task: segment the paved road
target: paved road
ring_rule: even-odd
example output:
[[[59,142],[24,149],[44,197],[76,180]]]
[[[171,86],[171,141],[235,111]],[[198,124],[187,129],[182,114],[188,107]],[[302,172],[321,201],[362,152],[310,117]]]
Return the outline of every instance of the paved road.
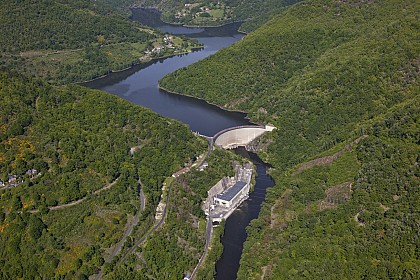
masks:
[[[206,256],[208,252],[209,247],[211,243],[211,242],[213,227],[211,218],[210,217],[207,221],[206,230],[206,242],[205,246],[204,251],[197,265],[194,269],[191,275],[191,280],[193,280],[197,272],[201,266],[204,261]]]
[[[212,137],[205,137],[208,141],[209,142],[208,149],[207,153],[205,155],[202,159],[200,163],[198,165],[199,169],[205,162],[205,161],[210,154],[213,149],[214,144],[213,139]]]
[[[48,208],[50,211],[54,211],[69,207],[79,204],[88,198],[87,197],[87,196],[78,200],[68,203],[50,207]],[[100,193],[105,190],[110,189],[118,180],[118,178],[114,180],[114,181],[100,189],[92,193],[95,195],[96,195]],[[31,210],[27,212],[34,214],[39,212],[39,210]]]
[[[142,211],[144,210],[145,204],[144,195],[142,189],[140,189],[140,195],[139,193],[140,203],[140,209],[135,216],[133,221],[126,230],[123,236],[123,237],[118,244],[114,249],[109,258],[108,262],[111,262],[114,257],[118,254],[125,242],[127,238],[132,232],[133,228],[137,225]]]
[[[125,231],[123,236],[119,243],[118,244],[113,250],[109,257],[107,262],[111,262],[114,257],[119,253],[127,238],[132,233],[133,229],[138,223],[140,215],[144,210],[145,206],[145,199],[143,191],[141,187],[140,188],[139,196],[140,200],[140,210],[139,210],[134,218],[134,220]],[[103,274],[103,270],[101,268],[99,272],[99,273],[95,278],[95,280],[97,280],[101,279]],[[141,184],[140,180],[138,181],[139,185]]]
[[[129,255],[134,252],[137,247],[141,244],[153,233],[163,225],[166,217],[171,188],[172,180],[168,186],[168,191],[166,197],[165,206],[162,214],[162,218],[142,237],[125,253],[119,261],[124,262]],[[212,232],[212,222],[208,220],[206,230],[206,244],[204,253],[200,259],[199,263],[194,271],[196,271],[201,265],[207,253],[210,244]],[[208,139],[209,145],[208,150],[206,154],[199,165],[200,167],[204,163],[206,158],[208,157],[211,152],[213,148],[213,139],[205,137]],[[144,209],[144,204],[145,202],[143,192],[141,191],[142,208]],[[102,269],[95,279],[97,280],[101,279],[102,275]]]
[[[126,253],[121,259],[120,261],[124,262],[128,256],[129,255],[142,243],[154,232],[163,225],[166,217],[169,199],[170,195],[171,187],[173,181],[172,180],[168,186],[168,191],[166,195],[165,207],[163,213],[162,212],[162,217],[157,224],[150,229],[142,238],[138,240],[132,248],[128,251]],[[206,154],[199,165],[200,167],[204,162],[205,160],[211,152],[213,147],[213,143],[212,138],[207,138],[209,142],[209,145],[208,150]],[[210,228],[209,230],[209,225],[207,225],[206,236],[206,252],[209,245],[209,241],[211,237],[212,228],[212,224],[210,221]]]
[[[166,217],[167,212],[168,204],[170,193],[172,182],[172,180],[168,186],[168,191],[166,197],[165,207],[163,213],[162,212],[162,217],[157,224],[150,229],[144,236],[135,243],[135,245],[128,250],[120,260],[120,261],[125,262],[125,261],[128,256],[129,255],[134,252],[135,249],[142,243],[154,232],[164,224],[164,221]]]
[[[140,207],[140,211],[144,211],[146,203],[146,202],[143,190],[144,189],[140,188],[140,198],[141,202]]]

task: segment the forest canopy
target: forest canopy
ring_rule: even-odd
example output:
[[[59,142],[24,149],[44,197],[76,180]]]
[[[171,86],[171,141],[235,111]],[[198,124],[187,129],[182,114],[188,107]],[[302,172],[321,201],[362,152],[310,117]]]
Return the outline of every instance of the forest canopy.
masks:
[[[201,46],[197,41],[173,36],[171,41],[163,41],[165,34],[127,18],[127,14],[121,14],[113,8],[103,3],[79,0],[75,1],[53,1],[49,0],[33,1],[27,1],[6,0],[1,2],[0,17],[0,69],[13,69],[25,74],[40,77],[52,84],[65,84],[89,80],[142,63],[148,62],[155,58],[185,53]],[[159,52],[151,52],[159,46]]]
[[[211,57],[168,75],[160,81],[160,86],[172,92],[198,97],[227,108],[249,112],[252,120],[276,125],[277,129],[259,142],[259,155],[274,166],[271,172],[276,185],[268,194],[259,218],[251,223],[237,279],[342,279],[349,278],[416,279],[420,275],[418,234],[420,217],[417,205],[419,200],[419,157],[420,153],[419,102],[420,85],[418,1],[407,0],[367,1],[343,1],[315,0],[301,2],[284,10],[236,44],[220,51]]]
[[[201,98],[229,109],[248,111],[253,120],[273,124],[279,128],[274,134],[276,140],[269,148],[270,161],[278,166],[283,166],[301,162],[306,158],[331,147],[336,143],[344,141],[354,132],[358,133],[358,123],[385,112],[392,106],[419,93],[418,55],[420,48],[417,38],[419,23],[416,16],[417,1],[390,0],[379,3],[374,2],[353,6],[347,3],[339,3],[332,1],[308,1],[291,7],[254,32],[247,35],[243,40],[199,62],[165,76],[160,82],[161,87],[170,91]]]
[[[37,80],[3,72],[0,75],[0,159],[1,179],[4,185],[0,190],[2,213],[0,224],[0,241],[1,245],[0,260],[2,264],[1,278],[14,278],[18,276],[51,278],[62,275],[90,275],[96,273],[103,262],[103,250],[113,246],[123,233],[125,225],[140,210],[139,183],[147,199],[147,210],[142,212],[144,225],[148,227],[159,199],[162,184],[165,179],[205,150],[205,144],[193,135],[186,126],[174,120],[170,121],[148,110],[106,93],[77,86],[54,87]],[[63,209],[59,210],[60,205],[67,205]],[[41,257],[33,258],[34,253]]]
[[[260,156],[272,165],[270,172],[277,185],[269,190],[260,215],[249,227],[238,279],[327,279],[364,278],[419,279],[419,236],[420,121],[419,2],[414,0],[357,1],[309,0],[293,5],[295,1],[228,0],[224,1],[146,1],[146,5],[159,4],[166,19],[173,20],[179,11],[192,14],[203,24],[247,19],[246,30],[254,30],[238,43],[202,61],[169,75],[160,81],[160,86],[173,92],[198,97],[226,108],[249,112],[253,122],[273,123],[277,128],[254,144]],[[208,160],[209,166],[204,172],[194,170],[175,179],[170,174],[192,163],[206,148],[206,143],[193,135],[185,125],[165,118],[109,94],[73,85],[53,86],[47,82],[68,83],[91,78],[132,65],[146,49],[160,43],[163,35],[131,21],[113,11],[138,1],[101,0],[97,1],[5,0],[0,8],[2,67],[45,77],[49,82],[10,72],[0,72],[0,207],[0,278],[87,279],[101,268],[108,279],[160,277],[177,279],[196,265],[204,243],[205,220],[200,206],[208,188],[222,176],[232,175],[231,164],[239,159],[228,151],[214,150]],[[155,223],[155,212],[165,183],[172,186],[166,224],[122,263],[118,257],[111,262],[111,252],[132,225],[133,232],[121,250],[126,253]],[[211,252],[213,261],[220,253],[220,244],[215,242],[216,251]],[[211,277],[214,271],[207,266],[201,273]],[[73,63],[55,68],[58,60]]]

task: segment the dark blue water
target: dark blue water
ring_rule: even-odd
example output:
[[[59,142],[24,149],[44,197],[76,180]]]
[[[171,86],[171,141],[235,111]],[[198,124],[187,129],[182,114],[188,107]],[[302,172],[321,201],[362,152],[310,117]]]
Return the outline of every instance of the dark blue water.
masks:
[[[215,28],[190,28],[179,26],[168,25],[160,21],[153,18],[154,25],[163,31],[194,37],[204,44],[204,49],[184,55],[176,56],[156,61],[146,65],[136,67],[120,73],[115,73],[107,77],[85,84],[86,86],[98,89],[114,94],[134,103],[151,109],[161,115],[178,120],[188,125],[192,131],[196,131],[204,135],[211,136],[223,129],[240,125],[251,124],[246,118],[246,114],[237,112],[230,112],[209,104],[201,100],[173,94],[166,93],[158,88],[158,81],[167,74],[205,58],[214,53],[222,48],[229,46],[241,39],[244,35],[237,32],[237,25],[232,25]],[[144,15],[144,10],[133,10],[133,18],[140,21]],[[150,25],[151,19],[150,15],[148,21],[142,23]]]
[[[216,264],[216,280],[230,280],[235,279],[238,271],[244,243],[247,237],[246,228],[252,220],[257,218],[266,195],[267,188],[274,186],[274,182],[267,172],[268,165],[263,162],[257,155],[246,151],[244,147],[240,147],[234,150],[238,154],[249,159],[255,164],[257,173],[256,181],[253,192],[249,194],[249,198],[240,205],[226,221],[224,235],[222,239],[222,243],[224,247],[222,255]]]
[[[244,124],[251,124],[243,113],[226,111],[198,99],[167,93],[158,89],[158,80],[167,74],[191,64],[208,56],[225,47],[229,46],[241,39],[243,35],[237,32],[238,25],[231,25],[215,28],[190,28],[179,26],[167,25],[159,20],[159,15],[149,10],[133,9],[133,19],[138,20],[147,25],[158,27],[163,31],[186,35],[197,39],[206,47],[202,50],[153,62],[145,65],[140,65],[119,73],[113,73],[105,78],[91,82],[84,85],[112,93],[134,103],[151,109],[164,116],[178,120],[189,125],[191,129],[205,135],[211,136],[223,129]],[[223,254],[216,264],[216,280],[235,280],[244,243],[247,237],[246,228],[252,219],[257,218],[268,187],[273,187],[274,183],[270,176],[266,174],[267,165],[260,160],[256,154],[248,153],[244,148],[238,148],[236,152],[252,160],[257,168],[256,186],[250,196],[227,220],[225,224],[225,231],[222,241],[224,247]]]

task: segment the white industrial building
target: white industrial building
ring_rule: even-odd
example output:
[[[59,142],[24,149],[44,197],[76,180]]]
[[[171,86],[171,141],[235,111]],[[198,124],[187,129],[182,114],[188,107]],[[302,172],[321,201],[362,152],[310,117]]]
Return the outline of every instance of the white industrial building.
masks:
[[[219,194],[217,194],[214,198],[214,203],[217,205],[227,208],[234,206],[246,196],[248,195],[250,187],[248,183],[241,181],[237,181],[234,185],[223,192]]]
[[[235,210],[248,196],[251,184],[251,180],[253,172],[253,166],[250,164],[245,164],[245,166],[237,165],[235,167],[235,177],[224,177],[208,191],[208,196],[204,202],[202,208],[209,219],[211,219],[214,225],[229,217]]]

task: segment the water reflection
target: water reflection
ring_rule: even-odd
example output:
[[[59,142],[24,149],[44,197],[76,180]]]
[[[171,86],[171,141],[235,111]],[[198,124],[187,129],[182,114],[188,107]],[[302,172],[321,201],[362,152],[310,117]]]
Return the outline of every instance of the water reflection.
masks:
[[[171,26],[161,22],[158,15],[152,12],[148,14],[140,10],[133,10],[133,19],[142,20],[144,24],[160,27],[162,31],[185,35],[196,38],[205,45],[205,49],[182,56],[177,56],[162,60],[151,62],[145,65],[139,65],[122,72],[112,74],[103,79],[97,80],[84,85],[112,93],[134,103],[151,109],[161,115],[178,120],[189,125],[191,130],[200,132],[205,135],[211,136],[223,129],[239,125],[250,124],[243,113],[226,111],[197,99],[168,93],[158,89],[158,80],[165,75],[178,69],[189,65],[214,53],[219,49],[229,46],[241,39],[243,35],[237,32],[238,24],[215,28],[188,28],[177,26]],[[224,250],[220,260],[216,264],[217,280],[232,280],[236,278],[243,246],[247,236],[246,229],[252,219],[257,218],[268,187],[273,187],[274,183],[270,176],[266,174],[266,170],[269,166],[262,162],[256,154],[248,153],[245,149],[237,148],[237,153],[252,160],[257,168],[256,186],[250,196],[227,220],[225,226],[225,233],[222,240]]]
[[[158,81],[166,75],[176,70],[191,64],[209,56],[222,48],[229,46],[241,39],[244,35],[235,31],[238,26],[233,25],[215,28],[189,28],[178,26],[169,26],[161,22],[157,26],[165,30],[170,27],[173,32],[175,29],[189,36],[192,34],[203,36],[196,38],[205,46],[203,50],[196,51],[188,54],[162,59],[149,63],[144,66],[136,66],[128,70],[117,73],[113,73],[105,78],[83,84],[86,86],[102,90],[114,94],[134,103],[151,109],[157,113],[170,118],[176,119],[188,125],[192,131],[196,131],[204,135],[212,136],[219,131],[227,128],[240,125],[251,124],[244,113],[226,111],[197,99],[168,93],[158,89]],[[138,10],[133,10],[133,19],[140,19],[142,14],[137,13]],[[148,19],[157,22],[156,15],[151,15]],[[184,32],[187,30],[191,32]]]

